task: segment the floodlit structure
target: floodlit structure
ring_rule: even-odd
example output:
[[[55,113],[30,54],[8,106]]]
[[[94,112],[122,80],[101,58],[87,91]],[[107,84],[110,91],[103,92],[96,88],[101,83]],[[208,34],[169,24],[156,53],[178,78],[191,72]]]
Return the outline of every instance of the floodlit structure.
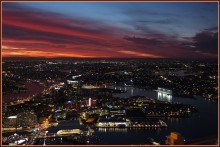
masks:
[[[163,101],[172,102],[172,90],[167,89],[158,87],[158,88],[159,89],[155,90],[158,94],[158,100]]]
[[[96,106],[96,99],[88,98],[90,99],[85,100],[86,105],[87,107],[91,107]]]
[[[59,130],[57,133],[57,135],[65,135],[76,134],[80,135],[78,134],[83,134],[83,132],[79,129],[72,129],[70,130]]]
[[[105,119],[99,120],[99,121],[96,126],[99,127],[128,127],[130,123],[130,122],[128,119],[127,121],[120,119],[116,119],[110,118],[112,119]]]
[[[167,137],[166,144],[171,145],[183,145],[184,143],[184,139],[180,133],[176,132],[171,132],[169,136],[165,136]]]

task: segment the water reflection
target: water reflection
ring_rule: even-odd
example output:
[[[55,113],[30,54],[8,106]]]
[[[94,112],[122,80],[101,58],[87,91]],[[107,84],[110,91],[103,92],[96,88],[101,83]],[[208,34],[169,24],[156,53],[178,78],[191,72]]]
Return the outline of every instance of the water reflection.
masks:
[[[206,136],[210,136],[214,134],[218,134],[218,103],[214,102],[209,102],[203,98],[201,97],[196,97],[196,99],[186,98],[188,97],[181,97],[183,98],[177,97],[173,98],[172,94],[172,90],[167,92],[171,95],[162,95],[158,94],[158,92],[150,90],[141,89],[132,87],[126,87],[127,89],[125,93],[117,93],[113,95],[116,97],[125,98],[129,98],[129,97],[138,95],[141,96],[145,96],[150,98],[163,100],[176,103],[189,104],[197,108],[199,111],[188,118],[168,118],[164,121],[167,123],[168,127],[160,130],[150,129],[138,130],[138,128],[136,129],[132,129],[128,128],[128,133],[126,133],[116,132],[111,135],[108,134],[112,134],[110,132],[106,133],[100,132],[100,134],[105,135],[106,140],[111,140],[111,141],[107,143],[112,143],[112,140],[116,141],[118,139],[117,135],[124,135],[125,137],[124,138],[132,137],[135,138],[132,143],[137,142],[135,143],[140,143],[142,140],[147,138],[142,138],[142,136],[146,136],[154,138],[162,139],[172,131],[176,131],[180,132],[185,135],[184,136],[185,138],[192,139],[201,138]],[[124,140],[120,140],[120,144],[128,144],[129,141],[126,139]],[[118,89],[121,87],[111,87],[114,88]],[[163,91],[163,89],[157,89],[159,90]],[[137,132],[138,133],[133,133],[133,132]]]
[[[170,102],[172,102],[172,90],[167,89],[158,87],[158,89],[154,91],[157,91],[158,96],[157,99],[161,101]]]
[[[135,96],[132,94],[134,94],[134,90],[132,88],[131,91],[131,96]]]
[[[126,133],[127,132],[127,128],[98,128],[98,131],[101,132],[125,132]]]
[[[172,102],[172,95],[171,94],[167,94],[160,92],[158,92],[158,100],[162,101],[171,102]]]
[[[149,90],[142,89],[131,87],[127,87],[113,86],[113,87],[112,86],[108,87],[109,88],[117,90],[122,90],[127,92],[119,93],[115,93],[114,96],[117,97],[123,98],[127,98],[138,95],[141,96],[145,96],[147,94],[149,97],[154,98],[156,99],[157,97],[157,93],[153,91]]]
[[[177,122],[179,122],[179,118],[175,118],[171,117],[167,119],[172,123],[173,122],[179,123]]]
[[[153,130],[157,131],[158,134],[161,130],[161,128],[156,128],[152,127],[146,128],[136,127],[134,128],[97,128],[97,131],[102,133],[102,132],[106,133],[111,132],[126,133],[130,130],[131,131],[140,132],[138,131],[149,130]]]

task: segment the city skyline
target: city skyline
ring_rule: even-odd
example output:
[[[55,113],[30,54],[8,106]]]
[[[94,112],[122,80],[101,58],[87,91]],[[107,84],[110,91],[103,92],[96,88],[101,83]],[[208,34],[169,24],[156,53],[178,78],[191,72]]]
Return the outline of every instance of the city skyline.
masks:
[[[165,145],[169,144],[174,145],[218,145],[218,63],[214,60],[209,60],[161,59],[71,59],[49,59],[3,58],[2,76],[2,145],[115,145]]]
[[[91,58],[218,58],[218,2],[2,2],[2,56],[5,57],[45,57],[49,58],[62,57]]]

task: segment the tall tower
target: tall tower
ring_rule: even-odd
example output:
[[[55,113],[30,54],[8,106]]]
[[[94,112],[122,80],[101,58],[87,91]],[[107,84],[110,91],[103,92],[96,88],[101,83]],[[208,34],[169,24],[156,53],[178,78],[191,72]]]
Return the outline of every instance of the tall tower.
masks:
[[[92,106],[92,99],[90,97],[88,100],[87,106],[90,107]]]
[[[92,99],[90,97],[89,99],[89,104],[90,108],[92,104]]]

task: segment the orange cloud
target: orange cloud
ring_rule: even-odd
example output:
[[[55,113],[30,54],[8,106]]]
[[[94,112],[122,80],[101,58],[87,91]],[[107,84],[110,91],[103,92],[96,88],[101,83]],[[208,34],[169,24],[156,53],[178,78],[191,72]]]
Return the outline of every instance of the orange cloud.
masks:
[[[63,53],[57,53],[42,51],[29,51],[25,50],[15,51],[10,51],[4,50],[4,52],[2,52],[2,56],[7,57],[12,57],[10,56],[17,57],[24,57],[22,56],[31,57],[44,57],[48,58],[61,57],[70,57],[85,58],[92,58],[95,56],[86,56],[78,54],[75,54],[71,53],[73,54]]]
[[[2,46],[2,49],[12,50],[16,50],[27,49],[25,48],[20,48],[7,46]]]
[[[162,56],[152,55],[154,54],[144,53],[138,52],[125,50],[122,50],[118,51],[118,52],[129,55],[133,55],[139,57],[143,57],[156,58],[162,58]]]

